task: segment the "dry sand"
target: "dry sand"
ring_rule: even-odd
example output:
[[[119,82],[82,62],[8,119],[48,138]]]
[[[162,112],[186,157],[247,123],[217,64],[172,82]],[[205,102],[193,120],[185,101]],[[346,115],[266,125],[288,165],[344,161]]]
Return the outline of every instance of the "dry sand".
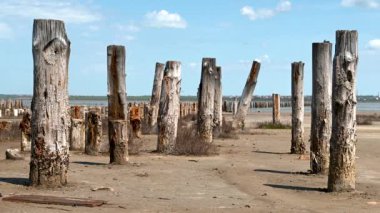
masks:
[[[71,152],[71,162],[69,172],[69,183],[67,187],[47,190],[29,187],[24,185],[28,180],[29,165],[29,154],[25,152],[26,160],[20,161],[0,160],[0,192],[4,196],[15,194],[34,194],[89,198],[106,200],[109,204],[94,208],[13,203],[0,200],[0,212],[168,212],[380,212],[380,122],[370,126],[358,126],[357,161],[357,191],[353,193],[332,194],[324,192],[327,184],[327,176],[305,175],[309,168],[309,160],[288,154],[290,147],[290,130],[270,130],[250,129],[239,134],[239,139],[218,139],[213,142],[220,146],[220,155],[207,157],[169,156],[152,153],[156,145],[156,135],[143,135],[144,145],[142,153],[137,156],[130,156],[130,164],[122,166],[108,165],[108,156],[88,156],[75,152]],[[271,121],[271,113],[254,113],[249,115],[248,122]],[[0,147],[0,159],[4,159],[5,148],[19,148],[19,142],[1,142]],[[305,137],[308,141],[310,128],[310,114],[306,114]],[[114,191],[91,191],[92,187],[111,187]],[[290,120],[289,113],[281,116],[285,122]]]

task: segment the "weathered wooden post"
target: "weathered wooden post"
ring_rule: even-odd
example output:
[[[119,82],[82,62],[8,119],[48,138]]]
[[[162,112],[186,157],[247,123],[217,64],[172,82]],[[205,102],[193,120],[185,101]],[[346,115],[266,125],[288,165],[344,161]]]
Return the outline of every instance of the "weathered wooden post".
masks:
[[[85,123],[83,117],[83,110],[84,109],[79,106],[73,106],[71,109],[71,116],[70,137],[70,141],[69,139],[70,146],[70,150],[76,150],[83,151],[85,147]]]
[[[110,154],[110,163],[117,164],[125,164],[128,160],[128,112],[126,96],[126,83],[125,79],[126,75],[125,70],[125,48],[126,47],[122,46],[111,45],[107,47],[107,55],[108,89],[108,126]]]
[[[239,102],[237,110],[233,120],[233,127],[236,128],[241,128],[243,129],[245,125],[245,119],[249,109],[253,94],[256,85],[259,72],[260,68],[260,63],[256,61],[252,62],[252,67],[249,74]]]
[[[237,98],[236,96],[232,102],[232,114],[235,116],[237,112],[238,107],[238,103],[239,103],[237,99]]]
[[[334,58],[333,71],[332,107],[332,131],[330,143],[330,164],[328,182],[328,191],[333,192],[350,191],[355,190],[355,157],[357,136],[356,133],[356,106],[357,102],[356,95],[356,78],[358,58],[358,35],[357,31],[336,31],[336,37],[335,54]]]
[[[273,118],[273,124],[277,124],[280,123],[280,107],[281,109],[280,104],[281,104],[280,102],[280,98],[279,94],[272,94],[272,102],[273,112],[272,110]]]
[[[310,164],[312,173],[319,174],[328,174],[329,160],[331,129],[331,95],[332,89],[331,84],[332,62],[332,44],[329,42],[325,42],[321,43],[312,43],[312,94],[311,117],[310,149]]]
[[[79,119],[71,118],[70,135],[70,150],[74,150],[83,151],[85,147],[85,124],[84,119]]]
[[[57,20],[34,20],[33,29],[33,46],[34,72],[34,90],[31,108],[32,112],[31,126],[32,146],[31,153],[30,172],[29,177],[31,185],[38,185],[52,187],[66,185],[69,160],[69,146],[68,142],[70,121],[68,110],[69,109],[68,96],[68,67],[70,51],[70,42],[66,34],[64,22]]]
[[[215,77],[215,81],[214,104],[214,112],[213,117],[214,115],[213,122],[214,123],[213,132],[214,136],[218,136],[220,134],[222,125],[222,103],[223,105],[222,96],[222,85],[221,81],[222,77],[222,68],[218,66],[219,67],[216,67]]]
[[[29,112],[25,112],[27,113],[24,113],[22,120],[20,123],[19,127],[21,131],[21,151],[31,151],[31,115]]]
[[[100,113],[97,111],[89,111],[86,115],[85,126],[86,130],[85,141],[85,153],[89,155],[98,155],[99,151],[99,147],[102,139],[102,123]]]
[[[216,61],[215,58],[202,58],[202,67],[201,80],[199,88],[198,107],[198,132],[200,136],[201,140],[211,143],[213,140],[213,126],[214,108],[215,86]]]
[[[304,139],[304,94],[303,90],[304,90],[303,82],[304,82],[304,62],[294,62],[291,66],[291,81],[292,89],[291,93],[292,115],[292,129],[291,150],[291,154],[304,154],[306,150]]]
[[[157,151],[162,153],[171,154],[175,152],[175,150],[177,135],[178,122],[180,110],[180,101],[181,79],[181,63],[176,61],[168,61],[165,67],[161,93],[159,109],[158,126],[158,136]]]

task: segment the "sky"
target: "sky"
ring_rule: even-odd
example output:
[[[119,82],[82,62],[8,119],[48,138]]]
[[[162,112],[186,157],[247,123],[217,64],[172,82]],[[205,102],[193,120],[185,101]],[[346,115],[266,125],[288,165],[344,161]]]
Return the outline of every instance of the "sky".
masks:
[[[33,80],[32,35],[33,19],[59,19],[65,22],[67,34],[71,42],[71,53],[69,65],[69,95],[107,95],[107,60],[106,47],[113,44],[126,46],[126,83],[128,95],[150,95],[152,87],[156,61],[163,63],[170,60],[182,61],[182,95],[195,95],[199,84],[202,58],[207,57],[216,58],[218,66],[222,67],[223,95],[240,95],[242,91],[253,60],[260,60],[261,67],[254,95],[268,95],[275,93],[290,95],[291,89],[291,62],[303,61],[305,65],[305,95],[311,95],[311,71],[312,43],[327,40],[335,44],[335,30],[359,30],[359,59],[357,79],[358,95],[377,95],[380,90],[380,70],[379,66],[380,52],[380,0],[188,0],[65,0],[0,0],[0,94],[33,94]]]

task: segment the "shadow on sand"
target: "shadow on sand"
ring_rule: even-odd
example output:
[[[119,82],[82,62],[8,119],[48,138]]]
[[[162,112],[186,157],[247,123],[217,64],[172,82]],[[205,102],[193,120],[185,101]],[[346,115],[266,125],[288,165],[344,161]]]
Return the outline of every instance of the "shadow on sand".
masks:
[[[256,150],[258,151],[252,151],[256,153],[267,154],[273,154],[278,155],[285,154],[283,155],[290,154],[290,152],[274,152],[264,151],[260,151]]]
[[[272,173],[277,174],[290,174],[305,175],[311,175],[311,173],[309,172],[304,172],[298,171],[298,172],[282,171],[277,170],[261,169],[256,169],[253,171],[258,172]]]
[[[5,177],[7,178],[1,177],[0,178],[0,182],[8,183],[16,185],[28,186],[29,184],[29,179],[27,178],[18,178],[10,177],[12,178]]]
[[[263,185],[275,188],[282,189],[292,190],[305,191],[310,191],[323,192],[327,192],[327,189],[323,188],[315,188],[311,187],[295,186],[283,185],[275,184],[263,184]]]
[[[73,161],[75,162],[70,162],[72,163],[84,165],[96,166],[103,165],[109,165],[105,163],[92,162],[82,161]]]

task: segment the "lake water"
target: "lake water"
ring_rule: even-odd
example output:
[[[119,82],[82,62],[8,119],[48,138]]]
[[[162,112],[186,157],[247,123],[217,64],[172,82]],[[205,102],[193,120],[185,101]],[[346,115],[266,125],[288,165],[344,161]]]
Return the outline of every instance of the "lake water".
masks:
[[[380,102],[359,102],[357,106],[357,111],[360,112],[379,112],[380,114]],[[95,100],[97,101],[91,100],[71,100],[69,105],[76,105],[97,106],[106,106],[108,105],[108,101],[104,100]],[[251,112],[259,112],[257,111],[264,112],[271,112],[273,108],[255,108],[251,109]],[[282,107],[280,112],[291,112],[291,107]],[[26,106],[30,106],[30,101],[25,100],[24,103]],[[305,107],[305,112],[310,112],[312,108],[308,107]]]
[[[379,112],[380,114],[380,102],[370,102],[372,103],[366,102],[359,103],[361,102],[359,102],[357,106],[357,112]],[[272,108],[255,108],[251,109],[251,112],[271,112],[272,110]],[[282,107],[281,110],[281,112],[291,112],[291,107]],[[309,106],[310,107],[305,107],[305,112],[311,112],[311,107]]]

